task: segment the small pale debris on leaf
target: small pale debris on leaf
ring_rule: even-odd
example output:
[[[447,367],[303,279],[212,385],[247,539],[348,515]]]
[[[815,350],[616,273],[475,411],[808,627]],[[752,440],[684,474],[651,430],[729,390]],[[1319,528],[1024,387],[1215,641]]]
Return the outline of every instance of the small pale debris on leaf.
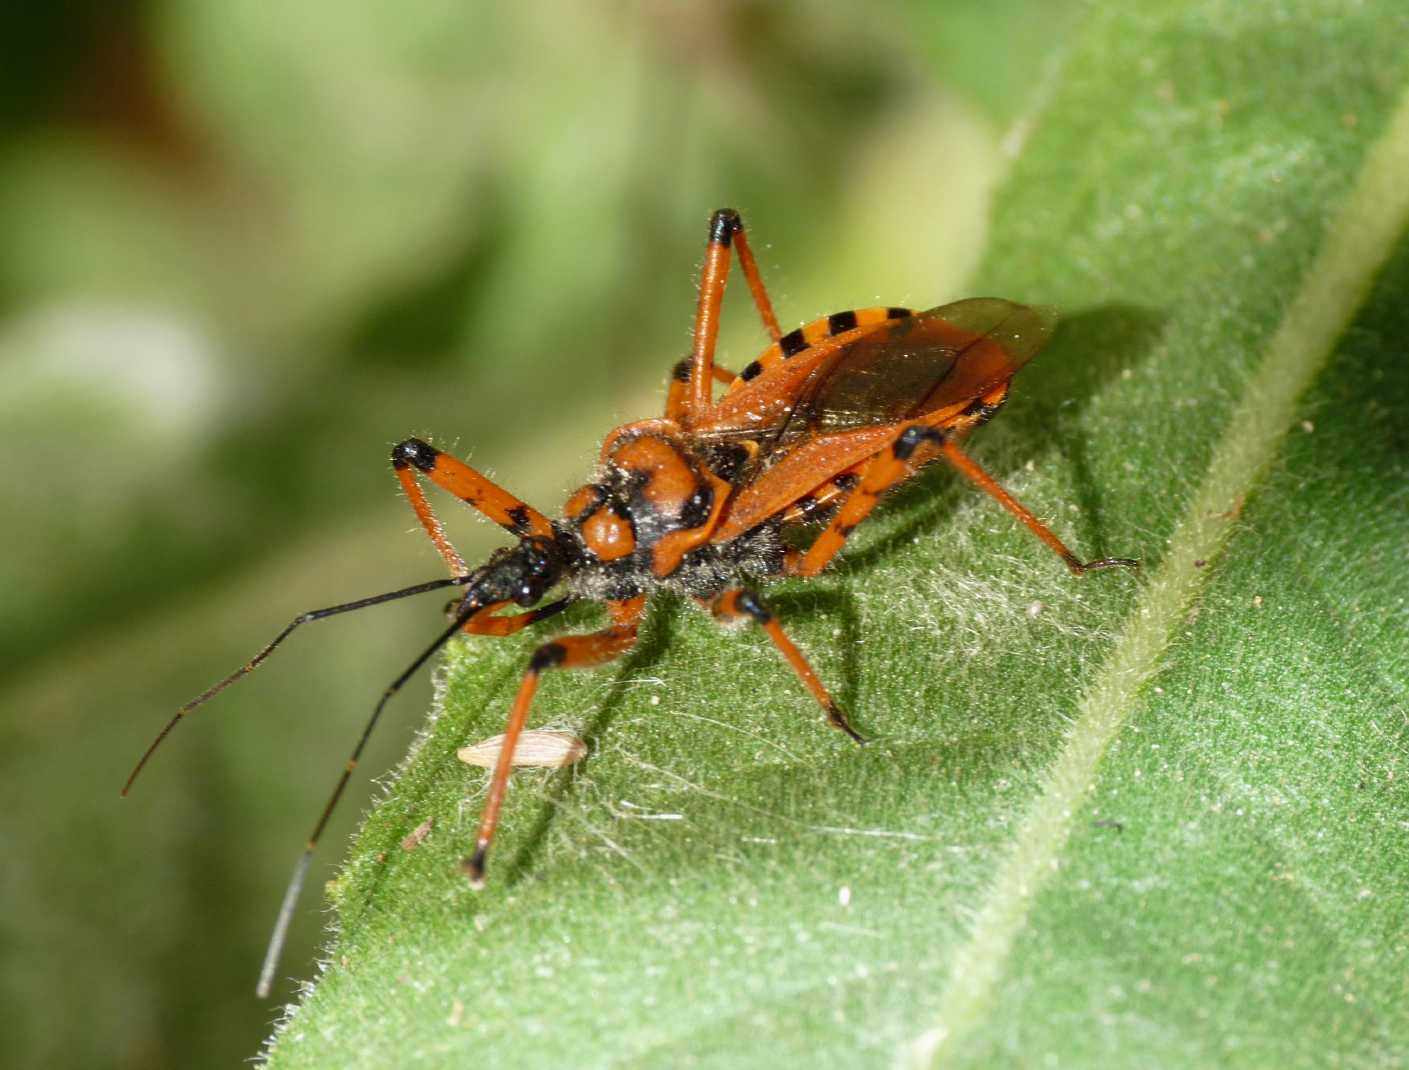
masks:
[[[838,891],[838,902],[843,907],[849,906],[851,901],[851,890],[849,886],[841,886]]]
[[[447,1026],[455,1027],[459,1026],[462,1020],[464,1009],[464,1004],[462,1000],[455,997],[452,1001],[451,1011],[446,1021]]]
[[[405,851],[412,851],[421,844],[432,831],[434,817],[430,817],[403,838],[401,842],[401,848]]]
[[[1252,602],[1253,608],[1261,608],[1263,604],[1263,597],[1259,594],[1253,596]]]
[[[1041,613],[1044,607],[1043,603],[1039,600],[1034,600],[1027,606],[1026,613],[1029,619],[1036,619]]]
[[[1299,424],[1302,430],[1307,433],[1313,433],[1316,428],[1312,420],[1304,420]]]
[[[535,767],[560,768],[576,763],[587,754],[586,744],[570,732],[553,730],[527,730],[520,735],[513,757],[513,767]],[[467,764],[489,769],[495,768],[505,739],[501,734],[457,751],[457,757]]]

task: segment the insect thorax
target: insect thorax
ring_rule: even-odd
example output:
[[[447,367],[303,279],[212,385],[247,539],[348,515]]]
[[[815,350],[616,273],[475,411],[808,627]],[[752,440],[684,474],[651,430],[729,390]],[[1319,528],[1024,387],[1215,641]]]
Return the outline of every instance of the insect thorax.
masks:
[[[717,459],[696,448],[685,436],[654,429],[612,437],[597,478],[571,495],[557,530],[578,564],[569,583],[578,596],[600,600],[629,598],[661,587],[696,597],[707,597],[723,590],[744,575],[768,575],[782,570],[783,547],[776,524],[765,524],[721,545],[708,540],[733,487],[713,467]]]

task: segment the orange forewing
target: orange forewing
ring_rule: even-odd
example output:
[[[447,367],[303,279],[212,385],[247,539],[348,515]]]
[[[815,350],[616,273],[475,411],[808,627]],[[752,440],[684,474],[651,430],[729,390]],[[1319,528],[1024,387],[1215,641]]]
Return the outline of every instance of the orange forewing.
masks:
[[[885,448],[912,421],[943,429],[960,424],[967,406],[1007,382],[1046,342],[1055,321],[1049,312],[990,297],[956,302],[876,329],[853,331],[818,344],[735,391],[711,409],[699,430],[704,438],[752,438],[762,446],[751,474],[735,493],[710,541],[726,542],[779,512],[844,470]]]

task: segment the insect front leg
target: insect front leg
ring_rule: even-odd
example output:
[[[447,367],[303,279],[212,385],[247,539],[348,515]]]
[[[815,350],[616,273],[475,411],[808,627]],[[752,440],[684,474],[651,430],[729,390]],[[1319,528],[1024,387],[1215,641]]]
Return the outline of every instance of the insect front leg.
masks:
[[[453,575],[464,575],[468,570],[464,561],[449,539],[416,478],[419,472],[518,537],[529,535],[552,537],[552,527],[549,519],[463,462],[415,438],[403,441],[393,448],[391,456],[392,466],[415,513]]]
[[[524,628],[562,612],[570,603],[572,599],[564,598],[533,610],[506,616],[494,615],[500,610],[514,604],[509,602],[494,603],[475,613],[465,620],[462,627],[466,633],[486,636],[505,637],[516,633]]]
[[[674,387],[668,400],[666,417],[680,422],[688,428],[711,405],[714,376],[713,361],[718,332],[719,319],[729,267],[731,249],[737,251],[740,265],[765,328],[774,343],[780,339],[781,331],[748,242],[740,215],[734,209],[720,209],[711,216],[706,254],[701,271],[698,303],[691,355],[685,370],[682,388],[677,391]],[[678,404],[678,410],[672,411],[672,403]]]
[[[551,669],[592,667],[622,656],[634,647],[637,640],[639,621],[645,606],[645,595],[630,600],[607,603],[614,622],[612,626],[594,633],[561,637],[538,648],[533,655],[510,710],[503,736],[502,749],[492,777],[477,836],[475,851],[461,863],[472,887],[479,890],[484,885],[487,854],[494,835],[513,763],[515,747],[525,725],[540,676]]]
[[[762,628],[809,691],[823,708],[830,724],[845,733],[858,743],[864,743],[865,739],[853,728],[844,712],[820,681],[810,664],[785,633],[757,593],[745,588],[735,588],[723,592],[709,606],[715,617],[723,621],[751,620]]]

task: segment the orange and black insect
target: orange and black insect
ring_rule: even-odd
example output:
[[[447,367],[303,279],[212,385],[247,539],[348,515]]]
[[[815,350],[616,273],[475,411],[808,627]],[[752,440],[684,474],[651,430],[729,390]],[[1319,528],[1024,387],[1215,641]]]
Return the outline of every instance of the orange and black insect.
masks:
[[[673,366],[663,417],[627,424],[606,435],[595,477],[570,496],[557,520],[535,510],[466,464],[415,438],[393,448],[391,465],[424,529],[449,567],[452,577],[301,614],[244,666],[178,710],[140,760],[123,793],[178,720],[257,666],[300,624],[448,586],[464,587],[450,625],[382,694],[295,868],[261,976],[259,992],[266,994],[310,857],[389,698],[455,633],[508,636],[579,601],[605,602],[612,623],[600,631],[546,641],[531,657],[511,707],[474,847],[462,864],[472,886],[480,888],[520,734],[543,672],[600,665],[631,650],[649,595],[661,589],[687,595],[723,621],[742,620],[759,624],[834,726],[859,743],[860,736],[752,585],[768,577],[811,577],[825,568],[885,492],[941,456],[997,501],[1060,556],[1074,573],[1137,563],[1117,557],[1083,562],[960,448],[964,435],[993,415],[1006,399],[1011,379],[1044,345],[1054,325],[1050,313],[1002,299],[971,298],[921,313],[891,306],[838,312],[785,334],[780,329],[737,212],[725,209],[711,217],[690,356]],[[714,349],[728,269],[735,254],[772,345],[735,376],[714,365]],[[421,476],[477,509],[519,540],[471,570],[449,540],[422,489]],[[804,550],[792,547],[794,533],[810,532],[825,524]],[[729,384],[716,399],[715,380]]]

